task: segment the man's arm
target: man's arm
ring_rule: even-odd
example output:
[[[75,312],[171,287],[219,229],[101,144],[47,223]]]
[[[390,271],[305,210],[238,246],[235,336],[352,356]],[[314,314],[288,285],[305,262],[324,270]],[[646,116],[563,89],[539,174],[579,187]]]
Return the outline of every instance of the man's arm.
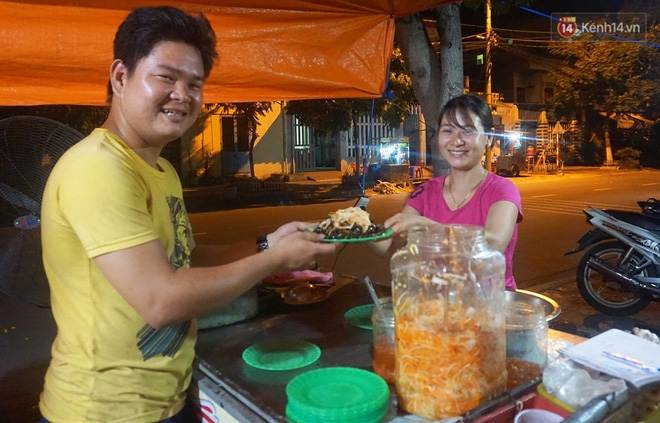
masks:
[[[198,267],[203,266],[216,266],[222,264],[227,264],[241,259],[253,254],[257,251],[257,246],[255,240],[250,240],[237,243],[227,244],[197,244],[192,252],[192,266]]]
[[[337,246],[332,243],[321,243],[323,235],[310,232],[296,232],[281,237],[267,250],[221,266],[173,269],[169,263],[164,248],[158,240],[98,256],[94,260],[104,275],[133,308],[154,328],[160,328],[206,314],[227,304],[268,276],[278,271],[288,271],[313,267],[322,255],[335,253]]]

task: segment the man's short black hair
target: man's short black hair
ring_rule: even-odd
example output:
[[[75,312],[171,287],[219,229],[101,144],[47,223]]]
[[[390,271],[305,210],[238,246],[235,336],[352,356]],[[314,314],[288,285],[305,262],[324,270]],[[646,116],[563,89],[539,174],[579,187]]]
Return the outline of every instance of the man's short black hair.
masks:
[[[203,14],[193,16],[177,8],[165,6],[149,7],[133,9],[119,27],[114,40],[114,59],[120,59],[127,68],[129,75],[134,71],[139,61],[150,54],[154,47],[161,42],[169,41],[186,43],[199,51],[202,59],[204,70],[204,78],[208,77],[218,55],[216,49],[216,36],[209,22]],[[113,95],[112,88],[109,82],[108,87],[108,100]]]

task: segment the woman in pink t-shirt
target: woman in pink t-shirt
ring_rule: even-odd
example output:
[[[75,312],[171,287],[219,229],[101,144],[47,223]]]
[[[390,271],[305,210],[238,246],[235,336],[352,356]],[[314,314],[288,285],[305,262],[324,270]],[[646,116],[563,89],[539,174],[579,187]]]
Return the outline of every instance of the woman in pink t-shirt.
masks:
[[[506,260],[506,289],[516,289],[516,284],[512,272],[512,260],[517,237],[517,223],[522,220],[521,196],[518,190],[512,182],[488,171],[483,167],[481,160],[485,150],[492,142],[493,119],[488,104],[479,97],[467,94],[451,99],[440,112],[439,122],[438,149],[452,169],[449,174],[433,178],[421,185],[411,194],[403,211],[386,220],[384,226],[392,229],[398,234],[404,233],[412,226],[436,223],[449,224],[470,224],[484,227],[486,239],[490,245],[503,253]],[[390,255],[405,243],[405,239],[400,236],[379,242],[370,243],[372,251],[384,256]]]

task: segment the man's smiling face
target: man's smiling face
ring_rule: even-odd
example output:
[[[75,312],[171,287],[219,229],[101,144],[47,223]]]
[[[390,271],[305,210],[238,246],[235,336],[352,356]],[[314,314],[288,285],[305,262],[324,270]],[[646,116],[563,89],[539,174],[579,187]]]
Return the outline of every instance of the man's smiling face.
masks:
[[[156,45],[150,53],[139,61],[131,74],[125,73],[120,93],[114,93],[120,96],[123,121],[122,134],[127,142],[135,147],[161,147],[180,136],[193,125],[200,111],[203,99],[202,92],[204,81],[204,69],[200,53],[197,49],[185,43],[165,41]]]

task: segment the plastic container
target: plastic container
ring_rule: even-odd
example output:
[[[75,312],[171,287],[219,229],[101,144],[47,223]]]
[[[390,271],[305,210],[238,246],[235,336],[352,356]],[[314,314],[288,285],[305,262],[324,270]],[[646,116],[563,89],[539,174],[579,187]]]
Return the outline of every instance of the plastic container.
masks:
[[[394,342],[394,313],[391,297],[380,298],[381,308],[373,307],[372,319],[373,333],[373,366],[374,372],[385,379],[388,384],[395,384],[394,371],[395,367]]]
[[[250,319],[256,315],[258,311],[258,295],[257,288],[252,288],[227,305],[220,309],[210,313],[198,319],[198,329],[202,330],[204,329],[215,328]]]
[[[287,384],[286,389],[287,398],[286,415],[289,421],[293,423],[326,423],[330,422],[341,423],[380,423],[388,410],[390,392],[387,383],[380,377],[374,373],[361,369],[345,367],[334,367],[309,371],[295,377]]]
[[[508,301],[506,305],[506,346],[508,379],[506,388],[511,388],[540,376],[547,363],[548,325],[544,308],[539,304],[528,301]]]
[[[482,228],[473,226],[445,225],[428,226],[409,229],[407,246],[396,252],[391,260],[395,322],[395,379],[399,405],[408,412],[433,420],[463,414],[504,391],[506,384],[505,316],[504,309],[505,260],[503,255],[486,244]]]

